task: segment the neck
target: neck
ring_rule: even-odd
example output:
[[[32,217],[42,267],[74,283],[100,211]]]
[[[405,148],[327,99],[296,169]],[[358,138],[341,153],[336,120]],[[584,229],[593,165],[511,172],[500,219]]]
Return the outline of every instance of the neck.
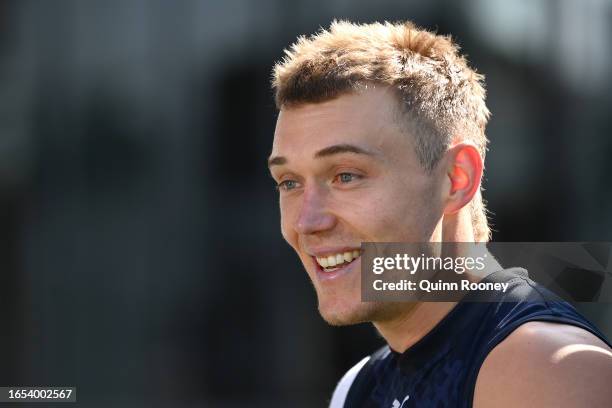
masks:
[[[470,208],[466,206],[456,213],[444,216],[439,226],[436,241],[445,242],[475,242],[474,230],[472,226],[472,222]]]
[[[373,323],[376,328],[386,341],[392,350],[402,353],[415,344],[435,327],[453,308],[457,302],[422,302],[411,304],[405,312],[392,319]]]
[[[456,306],[457,302],[419,302],[417,303],[406,303],[406,307],[391,318],[386,320],[373,322],[374,325],[394,351],[402,353],[415,344],[432,330]],[[443,220],[440,234],[442,242],[474,242],[474,236],[469,215],[465,208],[456,215]],[[466,273],[466,278],[476,282],[493,272],[502,269],[500,265],[490,253],[485,262],[485,269],[476,274]],[[454,256],[467,256],[471,247],[458,246],[459,250]]]
[[[457,302],[419,302],[415,303],[406,303],[406,307],[391,318],[381,321],[372,322],[374,325],[393,350],[402,353],[415,344],[432,330],[439,322],[445,318],[448,314],[457,304]],[[490,253],[485,262],[485,266],[484,270],[477,273],[466,273],[466,278],[474,282],[478,282],[489,274],[502,269],[501,265],[497,261]]]

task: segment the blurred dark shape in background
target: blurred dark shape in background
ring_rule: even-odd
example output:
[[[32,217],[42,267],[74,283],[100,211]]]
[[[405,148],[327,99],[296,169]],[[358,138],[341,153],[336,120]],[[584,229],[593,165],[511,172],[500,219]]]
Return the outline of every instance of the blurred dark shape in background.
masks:
[[[313,290],[297,259],[280,235],[276,194],[265,164],[270,149],[276,114],[269,85],[271,66],[298,35],[313,32],[338,17],[361,22],[407,19],[457,39],[473,65],[487,78],[489,108],[494,113],[487,132],[491,140],[485,186],[497,241],[612,241],[612,160],[612,120],[612,0],[531,0],[409,1],[279,0],[177,1],[3,1],[0,5],[0,236],[2,323],[0,385],[76,385],[82,407],[238,407],[323,407],[342,372],[383,342],[369,325],[331,329],[319,317]],[[609,336],[612,332],[610,304],[580,306]]]

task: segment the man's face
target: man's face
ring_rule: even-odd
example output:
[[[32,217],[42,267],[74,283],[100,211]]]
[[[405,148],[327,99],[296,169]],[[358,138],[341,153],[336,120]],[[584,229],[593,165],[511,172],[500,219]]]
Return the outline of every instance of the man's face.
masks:
[[[397,107],[393,94],[387,88],[375,88],[352,94],[348,94],[324,103],[308,104],[281,110],[278,118],[270,161],[270,172],[279,186],[282,235],[299,256],[317,292],[320,314],[331,324],[350,324],[387,318],[393,307],[389,304],[361,302],[359,249],[362,242],[428,242],[436,237],[443,209],[441,186],[442,174],[437,169],[430,175],[421,166],[414,150],[412,136],[401,130],[396,113]]]

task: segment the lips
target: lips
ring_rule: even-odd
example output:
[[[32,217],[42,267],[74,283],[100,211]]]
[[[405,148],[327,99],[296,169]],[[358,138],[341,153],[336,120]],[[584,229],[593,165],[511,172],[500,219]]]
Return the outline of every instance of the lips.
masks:
[[[357,262],[360,258],[361,252],[360,248],[352,247],[345,247],[325,248],[310,252],[313,265],[316,271],[316,277],[319,282],[334,282],[341,277],[352,273],[358,263]]]

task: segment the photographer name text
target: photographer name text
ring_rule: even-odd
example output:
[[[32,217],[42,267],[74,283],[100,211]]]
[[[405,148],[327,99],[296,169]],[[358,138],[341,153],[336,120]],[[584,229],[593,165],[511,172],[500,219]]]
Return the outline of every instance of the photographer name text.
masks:
[[[377,291],[422,291],[430,293],[433,292],[460,291],[500,291],[504,294],[508,288],[509,283],[491,282],[475,282],[465,279],[458,282],[431,281],[424,279],[417,282],[408,280],[401,280],[397,282],[388,282],[378,279],[373,282],[373,289]]]

